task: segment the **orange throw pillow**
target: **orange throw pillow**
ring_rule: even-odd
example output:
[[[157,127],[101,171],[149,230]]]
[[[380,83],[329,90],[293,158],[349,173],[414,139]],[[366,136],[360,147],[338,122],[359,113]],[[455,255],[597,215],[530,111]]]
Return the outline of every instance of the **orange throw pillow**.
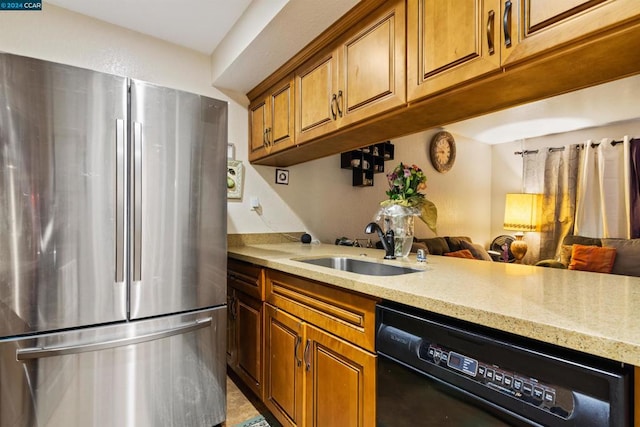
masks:
[[[610,273],[612,270],[616,255],[616,249],[611,247],[583,246],[585,245],[574,244],[572,249],[571,260],[568,268],[572,270],[578,270],[605,273]]]
[[[465,249],[457,251],[451,252],[450,252],[443,254],[446,256],[462,258],[475,259],[475,258],[469,249]]]

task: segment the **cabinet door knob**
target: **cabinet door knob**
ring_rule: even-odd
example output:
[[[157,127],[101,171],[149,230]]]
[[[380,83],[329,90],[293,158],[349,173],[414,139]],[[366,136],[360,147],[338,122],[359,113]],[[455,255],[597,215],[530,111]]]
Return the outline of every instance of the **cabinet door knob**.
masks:
[[[338,95],[336,100],[336,104],[338,112],[338,114],[341,118],[343,115],[343,110],[341,107],[341,106],[343,103],[343,94],[342,90],[339,90]]]

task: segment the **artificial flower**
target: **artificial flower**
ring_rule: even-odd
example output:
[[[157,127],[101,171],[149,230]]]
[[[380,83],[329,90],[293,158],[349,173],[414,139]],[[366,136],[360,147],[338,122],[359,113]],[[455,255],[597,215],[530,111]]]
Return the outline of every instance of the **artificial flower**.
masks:
[[[427,226],[431,230],[437,235],[437,209],[433,202],[429,201],[421,191],[425,191],[427,187],[426,183],[427,179],[423,171],[415,164],[410,166],[400,163],[394,170],[387,174],[389,189],[385,192],[389,198],[381,202],[381,207],[389,207],[397,205],[415,209],[415,212]]]

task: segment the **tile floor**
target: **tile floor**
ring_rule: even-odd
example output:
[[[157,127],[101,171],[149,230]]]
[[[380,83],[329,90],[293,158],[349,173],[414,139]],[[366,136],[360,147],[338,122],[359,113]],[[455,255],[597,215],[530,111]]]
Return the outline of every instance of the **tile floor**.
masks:
[[[224,427],[232,427],[242,422],[262,414],[266,416],[269,412],[266,408],[252,392],[242,385],[233,372],[229,371],[227,378],[227,420]]]

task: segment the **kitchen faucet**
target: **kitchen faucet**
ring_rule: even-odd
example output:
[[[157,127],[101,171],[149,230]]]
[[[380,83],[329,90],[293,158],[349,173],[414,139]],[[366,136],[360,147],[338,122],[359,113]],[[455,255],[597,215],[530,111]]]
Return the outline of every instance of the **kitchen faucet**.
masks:
[[[395,259],[394,250],[395,252],[394,237],[394,231],[389,229],[384,235],[382,230],[378,224],[374,222],[370,222],[365,228],[365,234],[371,234],[377,232],[382,244],[385,251],[385,255],[384,259]]]

